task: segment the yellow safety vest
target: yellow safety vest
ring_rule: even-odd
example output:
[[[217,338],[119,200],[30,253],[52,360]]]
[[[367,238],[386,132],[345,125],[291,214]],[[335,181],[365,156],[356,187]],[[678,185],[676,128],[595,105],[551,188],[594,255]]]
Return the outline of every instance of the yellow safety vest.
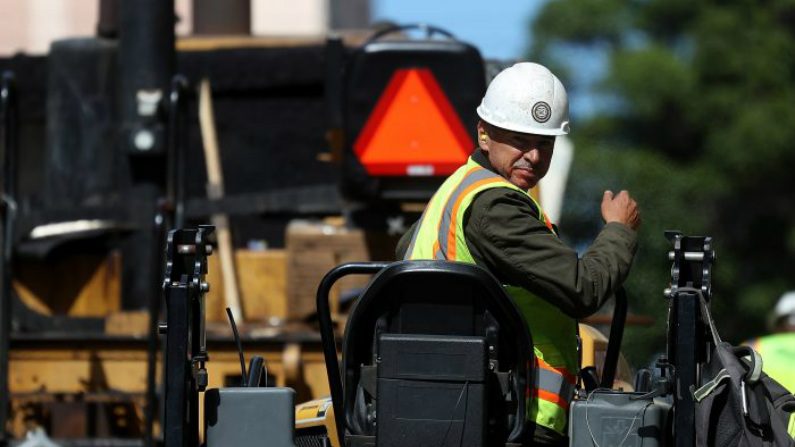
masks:
[[[760,354],[763,360],[763,371],[782,385],[791,393],[795,393],[795,353],[795,333],[779,333],[755,339],[751,344],[752,348]]]
[[[795,333],[785,333],[775,334],[756,339],[751,344],[752,348],[760,354],[763,360],[763,371],[787,389],[790,393],[795,393],[795,374],[792,373],[795,368]],[[788,432],[791,437],[795,438],[795,412],[790,417],[788,427]]]
[[[576,373],[579,367],[576,336],[577,322],[566,315],[553,305],[518,286],[504,285],[506,292],[512,297],[525,318],[532,334],[536,361],[534,383],[527,391],[527,414],[529,420],[560,433],[565,434],[569,404],[573,398],[576,382]],[[482,167],[471,158],[445,181],[429,202],[414,233],[405,258],[412,260],[429,259],[455,261],[475,264],[466,242],[463,227],[463,219],[468,208],[479,193],[490,188],[510,188],[528,195],[533,201],[541,219],[554,234],[553,226],[539,205],[531,196],[502,177]]]

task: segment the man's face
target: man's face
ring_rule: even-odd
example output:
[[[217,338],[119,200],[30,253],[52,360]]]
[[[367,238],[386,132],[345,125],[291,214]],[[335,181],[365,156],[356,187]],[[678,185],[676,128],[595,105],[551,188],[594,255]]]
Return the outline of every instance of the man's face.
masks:
[[[479,143],[480,148],[486,153],[491,164],[498,173],[516,186],[526,191],[535,186],[547,173],[553,153],[555,137],[515,132],[493,126],[482,121],[478,123]],[[484,140],[483,135],[488,135]]]

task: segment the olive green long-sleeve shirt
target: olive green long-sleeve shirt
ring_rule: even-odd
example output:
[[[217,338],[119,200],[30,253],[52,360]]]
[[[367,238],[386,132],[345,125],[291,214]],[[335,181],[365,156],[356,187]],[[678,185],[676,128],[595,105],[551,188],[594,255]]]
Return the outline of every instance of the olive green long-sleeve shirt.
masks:
[[[543,224],[531,199],[520,192],[507,188],[490,188],[475,197],[463,220],[464,232],[468,247],[477,264],[487,269],[503,283],[522,287],[555,305],[570,317],[581,318],[595,313],[626,279],[637,247],[636,232],[621,223],[607,223],[587,251],[579,258],[576,251],[568,247]],[[398,244],[396,251],[398,259],[403,259],[417,224],[416,222]],[[486,157],[477,150],[472,158],[484,167],[493,171]]]

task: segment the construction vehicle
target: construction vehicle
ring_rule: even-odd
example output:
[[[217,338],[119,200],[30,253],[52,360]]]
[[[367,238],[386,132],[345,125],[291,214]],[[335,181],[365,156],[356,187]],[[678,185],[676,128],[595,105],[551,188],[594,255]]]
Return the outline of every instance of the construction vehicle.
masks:
[[[497,63],[486,63],[477,50],[434,26],[391,27],[364,39],[338,38],[279,46],[259,41],[236,46],[217,42],[175,41],[173,2],[158,0],[119,2],[119,40],[104,26],[102,38],[56,42],[47,58],[3,59],[1,67],[17,69],[16,82],[4,75],[2,87],[4,220],[0,336],[0,446],[22,436],[29,421],[81,445],[241,445],[271,441],[271,445],[521,445],[530,439],[523,398],[533,372],[532,333],[492,275],[474,266],[433,262],[364,262],[391,259],[392,243],[449,173],[465,160],[473,145],[468,132],[476,122],[474,110]],[[660,375],[643,370],[634,382],[618,351],[626,313],[626,298],[618,293],[609,340],[591,327],[581,326],[582,396],[572,407],[570,438],[574,446],[645,444],[688,446],[695,444],[694,403],[688,389],[701,383],[699,372],[709,349],[693,288],[710,298],[713,253],[709,238],[672,235],[669,330],[666,356],[658,361]],[[258,218],[267,231],[252,231],[235,244],[240,277],[258,279],[281,270],[281,293],[262,293],[271,282],[241,280],[242,330],[220,328],[226,299],[217,266],[207,260],[212,251],[211,227],[184,228],[218,214]],[[192,141],[210,142],[213,127],[228,136],[223,156],[234,164],[224,196],[204,197],[199,151],[190,151]],[[219,125],[199,128],[190,122],[197,99],[193,89],[204,76],[212,81]],[[294,254],[240,248],[275,232],[278,247],[300,239]],[[16,167],[21,153],[46,166],[37,176]],[[332,285],[358,275],[374,275],[335,291]],[[333,223],[295,223],[298,218],[335,218]],[[241,345],[259,354],[246,366]],[[406,38],[410,27],[426,33],[423,39]],[[284,280],[286,266],[306,274]],[[162,295],[166,304],[164,325],[158,325]],[[636,426],[638,406],[650,410]],[[37,201],[30,188],[44,183]],[[324,153],[323,130],[331,150]],[[294,406],[302,397],[317,399]]]
[[[517,308],[496,279],[478,266],[441,261],[404,261],[392,263],[345,263],[328,272],[318,287],[317,304],[331,397],[296,406],[294,433],[291,417],[270,417],[264,423],[259,410],[270,412],[291,396],[289,389],[255,390],[225,401],[213,400],[212,415],[204,416],[206,433],[216,434],[211,445],[222,445],[239,431],[259,432],[259,437],[236,438],[236,445],[259,445],[264,438],[281,440],[276,445],[323,446],[436,446],[440,445],[497,446],[532,445],[532,425],[526,421],[525,395],[533,376],[532,328],[528,328]],[[695,426],[695,399],[692,393],[679,391],[703,386],[701,373],[711,347],[701,315],[700,300],[711,296],[712,264],[715,258],[711,237],[688,237],[671,231],[671,285],[664,293],[670,304],[667,354],[657,361],[660,372],[653,381],[649,371],[640,371],[634,391],[612,389],[624,318],[614,318],[606,362],[596,385],[583,380],[571,409],[569,436],[573,446],[612,445],[695,445],[696,433],[707,428]],[[200,320],[183,304],[176,315],[191,315],[193,337],[174,342],[181,365],[173,374],[176,394],[169,388],[166,393],[166,407],[193,411],[193,416],[166,420],[166,433],[179,432],[183,436],[166,446],[196,445],[199,430],[196,402],[205,379]],[[377,273],[359,297],[346,326],[340,366],[329,303],[329,291],[335,282],[347,275]],[[196,267],[171,286],[198,294],[204,289],[201,262],[194,260],[203,242],[200,229],[173,232],[170,240],[186,242],[185,234],[195,238],[193,248],[181,248]],[[188,299],[181,302],[199,305],[201,300]],[[224,390],[213,390],[206,395],[215,396]],[[173,245],[168,253],[181,252]],[[169,331],[173,322],[169,308]],[[184,357],[187,351],[198,355]]]
[[[388,445],[404,445],[406,432],[417,432],[427,445],[437,445],[453,430],[449,443],[458,444],[466,432],[469,438],[464,445],[482,445],[486,439],[518,443],[526,437],[524,391],[532,379],[532,339],[520,313],[493,277],[477,266],[435,261],[409,261],[393,263],[348,263],[331,270],[320,283],[317,295],[318,312],[331,393],[331,403],[319,401],[297,407],[296,436],[299,446],[321,441],[336,433],[337,439],[328,441],[337,445],[376,445],[376,437],[394,438]],[[207,445],[224,445],[243,431],[248,435],[235,441],[255,445],[264,437],[292,440],[293,421],[271,408],[292,401],[291,391],[283,388],[259,388],[259,380],[248,380],[248,391],[233,398],[223,398],[236,390],[215,389],[205,392],[205,416],[199,418],[199,394],[207,389],[208,378],[203,306],[204,294],[210,287],[205,280],[209,227],[201,227],[197,230],[176,230],[170,233],[167,254],[167,275],[163,283],[167,306],[167,322],[160,327],[166,337],[165,446],[198,446],[200,420],[204,420]],[[341,378],[328,295],[335,282],[346,275],[378,273],[358,299],[347,324],[343,348],[344,388]],[[415,397],[410,408],[398,404],[397,397],[407,394]],[[603,385],[612,383],[615,366],[603,370]],[[617,361],[617,335],[607,354],[608,361]],[[471,407],[458,418],[451,420],[450,415]],[[263,420],[260,410],[275,414]],[[616,320],[615,328],[620,329],[624,321]],[[241,352],[241,369],[246,376]],[[401,370],[406,365],[417,370]]]
[[[333,167],[315,157],[324,148],[322,126],[322,39],[288,43],[267,41],[252,49],[193,48],[190,41],[175,45],[173,2],[100,2],[101,9],[114,7],[120,18],[113,23],[105,23],[103,36],[55,41],[47,57],[22,55],[0,60],[2,71],[13,69],[17,77],[3,77],[3,117],[4,280],[0,303],[0,405],[0,444],[23,437],[32,426],[42,426],[51,437],[92,444],[104,439],[155,445],[162,432],[159,408],[163,398],[157,327],[161,307],[162,248],[167,230],[220,213],[263,223],[264,231],[237,232],[235,242],[241,292],[246,319],[241,326],[247,345],[269,361],[269,380],[292,385],[305,400],[326,392],[319,335],[311,326],[311,306],[287,306],[285,229],[290,219],[315,219],[341,215]],[[226,198],[209,200],[202,196],[204,170],[195,166],[204,154],[196,149],[200,131],[192,119],[198,98],[193,90],[206,66],[225,67],[210,76],[215,84],[217,116],[223,119],[233,107],[222,100],[246,92],[244,106],[266,116],[273,102],[290,107],[316,132],[305,132],[289,151],[290,162],[312,167],[302,180],[292,183],[259,167],[266,184],[251,182],[251,174],[240,173],[243,163],[268,167],[263,150],[253,162],[248,160],[252,146],[225,145],[224,161],[232,165]],[[237,351],[224,322],[222,286],[214,289],[208,298],[208,344],[214,351],[214,387],[236,378]],[[228,66],[218,60],[230,57],[246,60],[250,81],[241,85],[235,77],[245,72],[240,64]],[[248,240],[266,240],[273,250],[246,249]],[[299,124],[267,134],[275,139],[295,132]],[[220,273],[218,261],[208,266],[211,278]],[[270,64],[283,67],[277,76],[262,76],[273,71]],[[222,120],[218,135],[226,137]],[[253,141],[262,141],[260,129]]]

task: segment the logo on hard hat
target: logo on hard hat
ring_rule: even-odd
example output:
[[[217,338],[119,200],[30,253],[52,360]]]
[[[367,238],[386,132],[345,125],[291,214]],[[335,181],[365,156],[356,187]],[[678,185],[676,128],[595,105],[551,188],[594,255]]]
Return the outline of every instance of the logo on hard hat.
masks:
[[[550,119],[551,115],[551,108],[547,103],[543,101],[539,101],[533,105],[532,109],[532,113],[533,117],[537,122],[541,123],[545,123]]]

